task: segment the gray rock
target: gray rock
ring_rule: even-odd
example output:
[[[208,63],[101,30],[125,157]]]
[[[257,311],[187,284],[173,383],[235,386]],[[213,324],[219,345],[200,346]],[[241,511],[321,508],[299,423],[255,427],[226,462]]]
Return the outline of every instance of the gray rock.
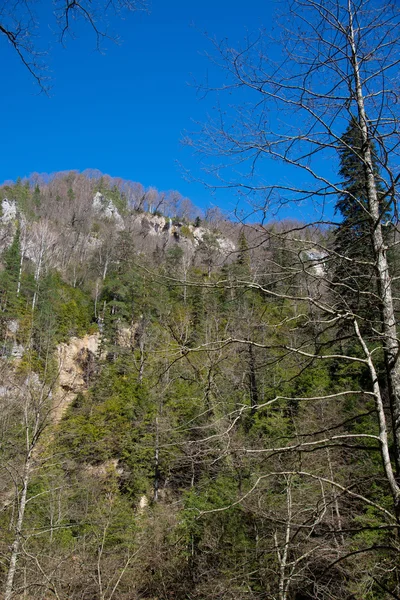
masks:
[[[1,206],[2,210],[2,214],[1,219],[2,224],[7,224],[15,220],[17,216],[17,209],[15,201],[11,201],[6,198],[3,198]]]

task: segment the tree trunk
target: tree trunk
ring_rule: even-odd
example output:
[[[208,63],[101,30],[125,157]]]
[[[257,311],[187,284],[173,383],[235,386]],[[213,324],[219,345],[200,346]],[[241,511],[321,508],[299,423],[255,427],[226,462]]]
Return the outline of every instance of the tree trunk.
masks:
[[[32,449],[30,449],[27,456],[24,467],[22,488],[19,500],[18,515],[14,540],[11,549],[11,556],[6,580],[4,600],[10,600],[13,593],[13,587],[16,570],[18,556],[19,554],[22,537],[22,529],[24,518],[27,499],[27,492],[30,478],[32,459]]]
[[[357,55],[351,8],[349,5],[349,13],[350,21],[349,34],[352,56],[352,62],[356,92],[356,97],[360,127],[363,141],[362,156],[365,164],[366,174],[369,212],[373,221],[373,230],[372,235],[376,266],[379,296],[381,303],[384,353],[392,418],[392,426],[397,477],[400,477],[400,374],[398,358],[400,348],[397,336],[396,321],[393,302],[392,285],[387,258],[387,249],[384,242],[380,212],[380,206],[373,166],[371,146],[360,74],[359,59]],[[397,501],[397,514],[400,509],[400,497]]]

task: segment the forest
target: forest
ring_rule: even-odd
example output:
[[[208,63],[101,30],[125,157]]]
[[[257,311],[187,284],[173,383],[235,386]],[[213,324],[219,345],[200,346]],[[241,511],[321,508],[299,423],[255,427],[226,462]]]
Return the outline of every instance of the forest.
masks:
[[[173,597],[380,598],[397,588],[397,509],[382,461],[380,422],[368,358],[372,353],[387,423],[391,418],[383,352],[378,331],[381,325],[374,272],[347,268],[345,257],[366,264],[364,244],[370,224],[342,198],[337,203],[344,217],[341,227],[329,230],[289,221],[263,226],[228,222],[214,211],[204,219],[177,192],[168,195],[96,174],[70,172],[3,185],[1,300],[2,573],[8,598],[160,598]],[[148,212],[148,200],[163,202],[165,212],[178,211],[173,217]],[[344,311],[360,315],[359,340],[352,330],[352,317],[335,317]],[[388,451],[394,455],[394,435],[388,430]],[[365,183],[361,176],[356,193],[363,195]],[[342,156],[344,177],[350,158]],[[346,134],[357,138],[353,123]]]
[[[184,142],[200,150],[207,176],[217,176],[215,186],[235,188],[249,209],[229,219],[215,206],[204,213],[178,191],[162,191],[93,170],[38,174],[4,183],[0,188],[0,405],[0,575],[3,600],[386,600],[400,598],[400,341],[398,335],[400,256],[398,222],[398,146],[397,89],[399,8],[394,3],[377,1],[295,0],[279,43],[286,56],[278,68],[262,34],[242,48],[215,43],[215,59],[226,80],[217,93],[229,91],[228,112],[218,103],[218,115]],[[311,220],[278,217],[281,208],[309,206],[312,201],[319,214]],[[276,183],[271,165],[279,160],[288,172]],[[273,115],[271,106],[279,107],[279,123]]]

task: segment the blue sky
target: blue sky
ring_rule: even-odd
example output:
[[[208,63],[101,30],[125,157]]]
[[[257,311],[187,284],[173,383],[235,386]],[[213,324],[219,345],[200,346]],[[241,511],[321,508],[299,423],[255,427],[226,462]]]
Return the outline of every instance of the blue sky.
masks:
[[[87,26],[76,28],[76,39],[67,39],[66,48],[59,46],[47,23],[49,15],[43,8],[47,1],[41,5],[43,19],[38,40],[42,47],[51,47],[46,60],[51,78],[50,97],[40,94],[32,79],[12,53],[5,40],[1,40],[3,83],[0,97],[3,155],[0,165],[0,180],[14,179],[35,172],[52,172],[57,170],[96,168],[108,174],[133,180],[162,189],[177,189],[201,206],[219,202],[229,207],[229,195],[212,197],[202,186],[184,181],[179,163],[198,174],[197,161],[180,142],[183,132],[193,127],[193,121],[204,120],[208,109],[207,102],[199,99],[193,83],[206,79],[210,66],[204,52],[210,48],[205,32],[218,38],[229,37],[236,41],[245,35],[247,28],[254,29],[270,18],[269,3],[259,0],[213,0],[190,2],[179,0],[151,0],[150,14],[134,13],[122,21],[114,20],[111,25],[121,38],[119,46],[105,40],[102,54],[95,51],[95,39]]]
[[[126,19],[112,21],[111,26],[121,39],[119,46],[107,40],[103,45],[103,54],[95,51],[95,38],[87,25],[75,28],[75,39],[66,39],[66,48],[59,45],[51,28],[47,0],[38,0],[41,27],[38,32],[38,43],[50,49],[46,59],[51,80],[50,97],[41,94],[30,76],[12,53],[5,40],[0,40],[3,73],[0,106],[2,125],[3,158],[0,164],[0,181],[26,176],[34,172],[52,172],[61,170],[94,168],[108,174],[140,182],[146,186],[154,186],[161,190],[177,189],[202,208],[214,203],[229,211],[235,206],[237,200],[234,191],[218,191],[213,195],[199,183],[188,182],[183,176],[179,163],[196,178],[201,176],[197,157],[181,144],[183,133],[196,127],[194,123],[204,121],[212,106],[212,98],[200,99],[195,83],[216,75],[205,53],[212,49],[205,33],[218,39],[228,38],[234,44],[263,25],[268,29],[273,26],[274,3],[263,0],[206,0],[189,2],[182,0],[151,0],[149,13],[129,14]]]

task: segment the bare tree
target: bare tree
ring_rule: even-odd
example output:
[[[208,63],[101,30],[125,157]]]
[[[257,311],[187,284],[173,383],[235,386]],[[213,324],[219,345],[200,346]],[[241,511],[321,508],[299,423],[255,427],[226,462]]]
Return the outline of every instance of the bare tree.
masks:
[[[56,251],[55,246],[57,236],[50,226],[48,220],[43,220],[32,227],[30,252],[35,265],[34,279],[35,285],[32,303],[32,312],[35,308],[39,291],[41,275],[43,270],[54,260]]]
[[[207,123],[195,142],[203,154],[208,186],[235,188],[250,202],[254,216],[262,223],[254,228],[250,249],[263,253],[254,282],[244,276],[216,284],[218,288],[227,287],[234,292],[256,290],[263,299],[292,304],[294,315],[283,314],[279,322],[270,319],[270,336],[263,335],[260,324],[251,337],[234,335],[196,347],[193,351],[216,350],[235,343],[264,353],[264,365],[272,369],[283,357],[293,365],[293,371],[282,376],[279,386],[322,364],[353,366],[367,375],[353,389],[349,380],[333,390],[323,389],[307,393],[293,385],[289,396],[261,395],[255,407],[248,403],[230,413],[224,436],[233,447],[234,429],[240,417],[253,411],[261,416],[274,405],[291,417],[293,429],[284,442],[256,448],[247,439],[240,450],[246,455],[264,455],[261,478],[270,477],[276,456],[291,458],[293,467],[274,473],[287,482],[293,476],[317,482],[330,491],[329,518],[338,557],[331,564],[337,564],[350,554],[341,541],[346,503],[356,501],[379,512],[380,526],[396,529],[400,522],[400,374],[396,287],[398,264],[393,256],[398,242],[398,179],[399,93],[398,82],[400,10],[396,3],[371,0],[293,0],[281,20],[280,36],[274,41],[263,31],[236,50],[227,42],[215,43],[214,62],[223,70],[224,82],[218,90],[220,110],[214,120]],[[333,247],[328,231],[338,225],[329,204],[344,196],[361,209],[372,231],[365,255],[353,260]],[[375,500],[362,477],[353,482],[332,466],[338,454],[351,447],[353,452],[380,451],[381,465],[380,481],[393,501],[389,511]],[[360,410],[368,397],[374,400],[374,426],[360,433],[348,430],[339,411],[330,424],[324,417],[312,427],[312,413],[323,402],[332,413],[346,397],[360,397]],[[339,157],[341,149],[354,153],[365,175],[366,200],[365,206],[339,177]],[[265,222],[279,217],[281,208],[305,206],[314,216],[312,224],[295,223],[283,230]],[[367,289],[334,279],[333,273],[336,261],[350,261],[361,282],[368,268],[374,277]],[[285,554],[285,542],[277,540],[277,557],[281,572],[279,598],[290,597],[294,585],[286,565],[296,563]],[[370,309],[367,315],[357,308],[344,309],[339,294],[345,292],[361,294]],[[343,135],[352,119],[356,120],[361,139],[361,148],[351,148]],[[323,470],[320,463],[304,457],[328,451],[328,463]],[[308,429],[304,429],[304,414],[309,415]],[[286,531],[286,539],[290,539],[290,517]],[[371,552],[375,548],[364,548],[359,552]],[[393,535],[391,552],[397,546]],[[230,96],[224,106],[224,92]],[[295,456],[303,466],[296,466]],[[301,410],[303,423],[297,418]],[[291,320],[292,328],[284,330]]]
[[[26,510],[28,502],[32,499],[28,490],[34,471],[37,466],[36,462],[38,458],[37,454],[38,446],[45,430],[50,423],[51,405],[51,393],[53,385],[42,384],[36,374],[32,373],[21,385],[17,385],[11,376],[7,392],[10,397],[7,404],[15,404],[13,417],[19,425],[21,438],[24,442],[24,448],[21,456],[16,458],[7,465],[9,471],[12,475],[15,488],[15,505],[16,519],[11,521],[9,530],[13,532],[13,538],[9,553],[9,560],[4,591],[4,598],[8,600],[13,596],[15,579],[17,570],[17,564],[24,538],[23,530]]]
[[[40,46],[37,33],[43,24],[33,6],[28,0],[15,0],[11,2],[5,0],[0,3],[0,34],[5,37],[20,60],[42,90],[46,91],[48,82],[46,77],[45,60],[46,49]],[[57,28],[60,43],[65,43],[68,36],[73,37],[74,31],[74,23],[79,20],[85,22],[95,35],[97,50],[101,47],[102,40],[106,38],[116,40],[116,36],[110,31],[110,16],[138,10],[143,10],[147,7],[145,0],[99,0],[94,3],[89,0],[54,0],[48,11],[48,24],[53,23]]]
[[[396,219],[397,211],[398,155],[397,73],[399,60],[398,46],[400,19],[399,7],[393,2],[380,3],[369,0],[297,0],[291,3],[288,16],[282,20],[283,27],[278,47],[271,47],[264,32],[237,51],[226,43],[216,45],[217,53],[216,61],[225,71],[227,79],[223,87],[244,94],[247,101],[226,119],[220,118],[208,124],[200,141],[200,148],[211,160],[205,164],[220,177],[218,186],[235,186],[255,200],[256,212],[264,216],[288,203],[313,202],[319,224],[324,221],[324,205],[330,198],[349,193],[332,171],[331,165],[337,163],[337,152],[344,144],[343,133],[352,116],[356,116],[362,138],[362,147],[358,154],[366,173],[368,204],[366,209],[373,228],[372,242],[378,301],[381,311],[382,330],[375,332],[375,343],[381,346],[385,361],[391,412],[389,419],[384,407],[385,385],[380,382],[377,374],[376,351],[361,334],[360,315],[350,311],[346,313],[337,309],[335,302],[310,294],[306,301],[318,306],[320,321],[330,318],[336,325],[343,323],[352,328],[364,357],[342,356],[343,360],[358,361],[368,366],[375,403],[383,468],[392,494],[396,515],[400,519],[400,489],[397,477],[400,473],[400,384],[399,345],[393,296],[393,273],[387,257],[388,248],[383,231],[387,224],[382,222],[381,198],[372,153],[376,152],[381,172],[379,182],[386,204]],[[272,160],[282,162],[287,168],[287,175],[279,181],[265,182],[272,179]],[[336,257],[327,246],[319,248],[320,256],[326,256],[324,278],[330,285],[329,265]],[[306,350],[295,346],[290,350],[312,358],[321,358],[318,350]],[[390,455],[388,430],[393,434],[395,449]],[[267,285],[262,292],[268,295],[273,291]],[[243,171],[238,179],[239,164]]]

